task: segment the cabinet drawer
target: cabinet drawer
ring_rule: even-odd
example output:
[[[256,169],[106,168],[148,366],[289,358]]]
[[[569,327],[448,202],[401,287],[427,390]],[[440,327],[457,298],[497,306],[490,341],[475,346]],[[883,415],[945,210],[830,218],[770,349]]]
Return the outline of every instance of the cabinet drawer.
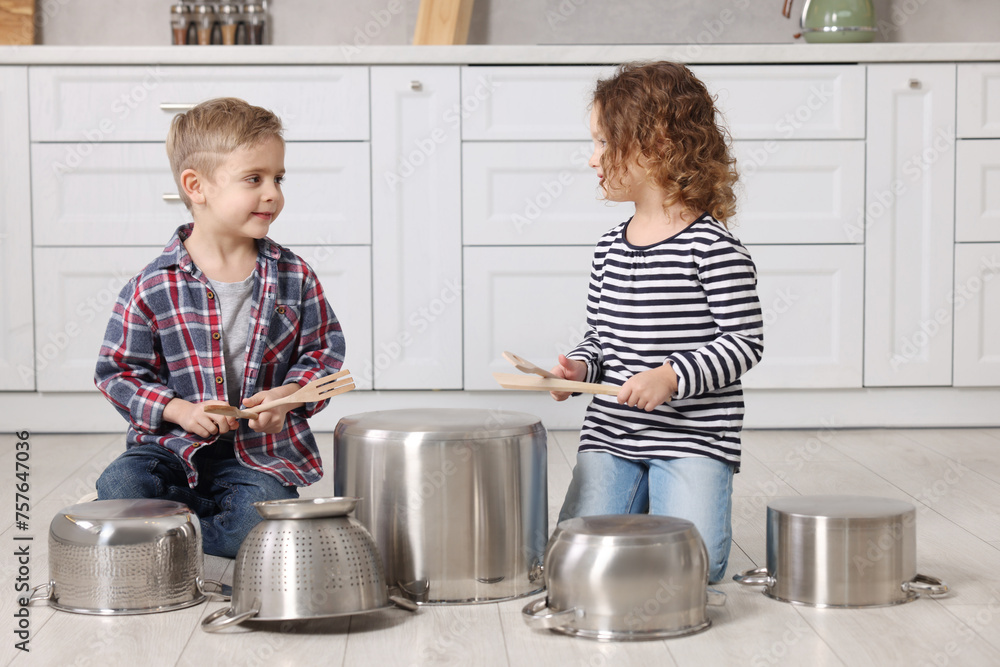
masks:
[[[171,120],[178,109],[161,106],[193,104],[215,97],[233,96],[274,111],[285,122],[285,140],[365,140],[369,137],[368,68],[327,66],[299,67],[286,66],[170,67],[153,65],[113,67],[93,66],[69,67],[43,66],[30,68],[31,136],[33,141],[67,141],[93,143],[108,141],[164,141]]]
[[[761,363],[744,378],[744,386],[757,388],[822,388],[861,387],[863,372],[863,334],[864,248],[854,245],[794,246],[755,245],[748,246],[758,271],[758,290],[764,322],[765,352]]]
[[[462,93],[460,108],[453,112],[462,118],[463,140],[515,140],[576,139],[589,140],[589,107],[597,78],[613,74],[614,67],[540,66],[536,67],[464,67],[461,75]]]
[[[957,70],[957,98],[959,102],[957,109],[957,136],[965,138],[1000,138],[1000,64],[991,63],[987,64],[959,64]]]
[[[466,390],[500,390],[490,373],[499,371],[511,373],[511,365],[502,358],[502,351],[510,350],[546,368],[554,364],[558,354],[568,352],[583,339],[586,329],[586,302],[593,249],[589,247],[560,247],[542,248],[481,247],[464,249],[465,375],[464,386]]]
[[[865,149],[863,141],[813,141],[791,142],[765,141],[740,141],[733,144],[741,177],[735,230],[744,243],[862,243],[864,239]]]
[[[692,67],[692,71],[704,81],[711,92],[717,96],[717,105],[735,139],[859,139],[865,137],[865,67],[858,65],[784,65],[764,66],[749,65],[745,66],[708,66]]]
[[[163,195],[176,196],[177,190],[162,143],[107,143],[86,145],[87,151],[78,152],[78,144],[32,144],[32,195],[35,244],[39,246],[164,245],[178,225],[191,220],[190,214],[179,199],[165,200]],[[283,188],[287,202],[270,235],[281,244],[370,244],[369,150],[365,142],[318,143],[287,143],[285,162],[288,177]]]
[[[956,241],[963,242],[1000,241],[1000,140],[964,140],[956,142]]]
[[[463,237],[465,245],[593,245],[605,231],[632,215],[635,210],[632,204],[611,204],[598,199],[599,187],[594,170],[586,166],[592,148],[589,143],[565,142],[492,142],[488,143],[468,143],[463,146]]]
[[[955,245],[955,287],[952,300],[954,311],[954,386],[1000,386],[1000,274],[1000,243]],[[948,312],[942,308],[934,322],[937,326],[948,327]]]

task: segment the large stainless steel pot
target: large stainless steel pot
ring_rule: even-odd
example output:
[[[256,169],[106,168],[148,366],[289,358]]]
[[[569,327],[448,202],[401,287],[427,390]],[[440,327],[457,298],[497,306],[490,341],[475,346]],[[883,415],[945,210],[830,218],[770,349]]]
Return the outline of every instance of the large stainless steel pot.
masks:
[[[706,613],[706,604],[724,604],[725,594],[707,589],[708,559],[706,548],[694,524],[679,518],[645,515],[607,515],[575,518],[560,523],[547,546],[544,565],[548,596],[527,605],[523,610],[523,617],[530,627],[601,640],[640,640],[670,638],[696,633],[709,627],[711,622]]]
[[[203,620],[202,628],[209,633],[246,621],[300,620],[358,614],[389,608],[393,602],[413,611],[415,605],[388,593],[379,556],[370,535],[358,522],[347,515],[356,505],[358,498],[316,498],[256,502],[255,507],[264,520],[253,528],[241,544],[235,560],[231,607],[218,609]]]
[[[538,418],[524,413],[463,409],[410,409],[357,414],[340,419],[334,438],[334,481],[336,494],[362,497],[354,516],[371,532],[381,553],[388,582],[419,603],[461,603],[496,601],[531,594],[543,589],[540,567],[548,534],[547,513],[546,433]]]
[[[171,501],[150,499],[96,501],[78,504],[62,509],[49,524],[49,582],[35,588],[30,601],[46,599],[49,605],[60,610],[83,614],[112,615],[140,614],[167,611],[199,604],[205,600],[205,583],[221,588],[221,584],[203,580],[203,555],[199,520],[186,505]]]
[[[886,498],[858,496],[818,495],[781,498],[769,503],[767,511],[767,566],[735,575],[734,580],[746,585],[763,585],[765,594],[778,600],[812,606],[848,608],[887,606],[907,602],[923,594],[938,596],[948,593],[947,585],[935,578],[916,573],[916,509],[909,502]]]

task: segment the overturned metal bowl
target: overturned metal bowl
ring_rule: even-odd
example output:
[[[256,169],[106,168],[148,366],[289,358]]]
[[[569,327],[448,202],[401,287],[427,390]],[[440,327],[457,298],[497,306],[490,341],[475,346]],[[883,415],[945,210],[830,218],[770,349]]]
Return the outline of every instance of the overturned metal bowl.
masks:
[[[74,505],[63,509],[51,520],[49,534],[49,582],[34,589],[30,601],[47,600],[49,605],[59,610],[82,614],[117,615],[155,613],[188,607],[204,602],[203,555],[199,519],[186,505],[177,502],[150,499],[96,501]]]
[[[411,610],[416,610],[416,604],[389,594],[385,581],[381,560],[371,536],[359,522],[347,515],[356,505],[358,498],[318,498],[259,502],[254,505],[264,519],[251,530],[240,546],[234,564],[232,606],[216,610],[202,621],[203,631],[212,632],[247,621],[290,621],[360,614],[398,606]]]

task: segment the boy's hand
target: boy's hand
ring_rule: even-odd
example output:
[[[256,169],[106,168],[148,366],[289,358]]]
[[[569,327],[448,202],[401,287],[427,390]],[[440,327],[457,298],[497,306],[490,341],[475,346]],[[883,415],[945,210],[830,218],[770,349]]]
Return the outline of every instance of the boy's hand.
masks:
[[[271,434],[279,433],[284,427],[285,416],[290,410],[300,407],[304,403],[290,403],[276,406],[259,414],[256,419],[249,420],[248,424],[253,431]],[[283,386],[259,392],[243,401],[244,407],[251,408],[268,401],[286,397],[298,390],[300,386],[294,382]]]
[[[570,359],[563,355],[559,355],[557,365],[551,369],[552,373],[561,378],[576,381],[582,381],[586,378],[587,370],[587,366],[586,362],[580,360]],[[555,391],[551,391],[550,394],[556,401],[561,401],[565,400],[571,396],[573,392]]]
[[[641,372],[628,379],[622,386],[617,396],[618,403],[650,412],[660,405],[669,401],[677,390],[677,376],[669,362],[660,367]]]
[[[179,425],[188,432],[203,438],[214,438],[237,428],[239,423],[236,419],[204,412],[203,407],[207,405],[228,405],[224,401],[214,400],[195,403],[178,398],[174,398],[166,406],[163,413],[163,419]]]

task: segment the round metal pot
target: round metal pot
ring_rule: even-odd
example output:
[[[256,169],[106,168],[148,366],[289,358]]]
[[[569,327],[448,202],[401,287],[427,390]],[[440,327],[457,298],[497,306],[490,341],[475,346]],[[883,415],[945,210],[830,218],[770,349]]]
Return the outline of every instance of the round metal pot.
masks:
[[[543,589],[540,567],[548,534],[547,505],[546,434],[538,417],[516,412],[452,409],[376,411],[342,418],[334,435],[334,474],[335,494],[363,497],[354,516],[372,533],[382,557],[388,583],[418,603],[464,603],[497,601],[532,594]]]
[[[922,594],[937,596],[947,594],[949,587],[938,579],[916,573],[916,509],[906,501],[877,497],[824,495],[786,497],[770,502],[767,511],[767,566],[735,575],[734,580],[745,585],[763,585],[765,594],[777,600],[818,607],[853,608],[886,606],[908,602]]]
[[[96,501],[78,504],[62,509],[49,524],[49,582],[35,588],[29,600],[48,600],[49,605],[59,610],[83,614],[114,615],[154,613],[188,607],[204,601],[203,555],[199,520],[186,505],[176,502],[152,499]],[[219,582],[207,582],[221,588]]]
[[[235,559],[231,607],[218,609],[203,620],[202,627],[206,632],[214,632],[250,619],[259,621],[298,620],[359,614],[389,608],[395,603],[412,611],[417,606],[388,594],[380,558],[370,535],[357,521],[347,515],[356,505],[358,498],[318,498],[257,502],[255,507],[264,520],[253,528],[241,544]]]
[[[723,605],[726,595],[707,588],[708,558],[704,543],[693,523],[678,518],[646,515],[608,515],[569,519],[559,524],[547,546],[544,566],[548,597],[537,600],[523,608],[523,618],[530,627],[591,639],[625,641],[669,638],[692,634],[707,629],[711,622],[706,613],[706,605]]]

